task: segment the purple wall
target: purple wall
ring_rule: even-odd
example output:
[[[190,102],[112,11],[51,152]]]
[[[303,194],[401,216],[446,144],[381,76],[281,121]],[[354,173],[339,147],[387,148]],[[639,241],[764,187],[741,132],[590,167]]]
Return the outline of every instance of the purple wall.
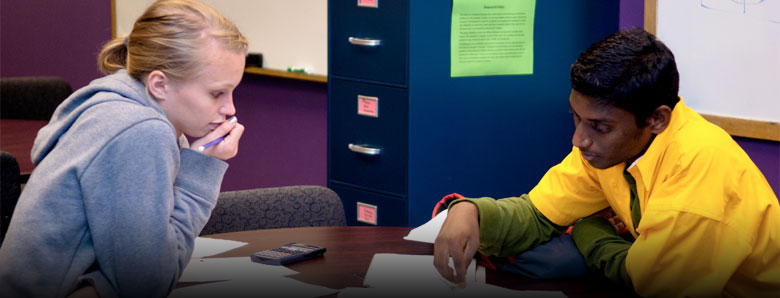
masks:
[[[780,142],[753,139],[747,138],[736,137],[734,138],[737,142],[746,152],[761,171],[773,189],[776,196],[780,196]]]
[[[231,190],[261,187],[308,184],[326,186],[327,110],[327,84],[287,79],[245,74],[242,82],[234,93],[234,100],[239,120],[246,128],[241,140],[238,155],[229,161],[230,166],[224,179],[222,190]]]
[[[96,57],[103,43],[111,39],[111,12],[110,1],[100,0],[65,1],[37,0],[3,0],[0,9],[0,77],[15,76],[53,75],[62,77],[70,83],[74,90],[84,86],[101,75],[97,67]]]
[[[326,185],[326,146],[327,88],[325,84],[253,75],[247,75],[235,93],[239,119],[246,127],[238,155],[229,161],[230,165],[223,184],[223,190],[232,190],[271,186],[310,184]],[[0,76],[58,75],[69,81],[75,90],[101,75],[96,66],[96,56],[102,44],[111,38],[111,22],[110,1],[100,0],[62,1],[37,0],[3,0],[0,9]],[[735,138],[763,172],[776,194],[780,193],[780,143],[742,138]],[[644,0],[620,0],[619,28],[643,27]]]
[[[629,29],[635,27],[643,28],[644,16],[644,0],[620,0],[619,7],[619,29]]]

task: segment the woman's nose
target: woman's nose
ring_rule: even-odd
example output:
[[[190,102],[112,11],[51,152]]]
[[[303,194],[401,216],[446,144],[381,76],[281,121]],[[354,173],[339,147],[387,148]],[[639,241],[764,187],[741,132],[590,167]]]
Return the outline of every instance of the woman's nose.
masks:
[[[225,115],[235,115],[236,111],[233,101],[233,99],[232,95],[230,95],[221,106],[219,112],[220,114]]]

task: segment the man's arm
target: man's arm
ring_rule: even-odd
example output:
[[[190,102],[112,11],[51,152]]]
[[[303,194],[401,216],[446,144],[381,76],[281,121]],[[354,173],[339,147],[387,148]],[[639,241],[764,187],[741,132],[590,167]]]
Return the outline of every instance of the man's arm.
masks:
[[[434,265],[441,275],[452,282],[457,283],[462,287],[465,287],[465,280],[466,270],[477,250],[480,244],[479,235],[478,211],[476,205],[469,203],[464,203],[460,204],[454,204],[449,207],[447,216],[435,241],[434,248]],[[449,266],[449,260],[451,256],[455,266],[455,273]]]
[[[459,200],[452,203],[446,219],[438,235],[434,248],[434,264],[439,272],[447,279],[464,286],[466,269],[478,249],[486,255],[507,256],[512,256],[547,241],[552,237],[561,234],[565,231],[565,227],[557,226],[544,217],[533,205],[527,195],[497,200],[490,198],[467,199]],[[447,263],[452,256],[455,267],[455,274]]]
[[[572,237],[578,249],[584,258],[589,269],[596,272],[602,272],[610,281],[632,287],[632,282],[630,277],[627,272],[625,265],[626,256],[632,243],[620,237],[616,231],[616,227],[606,219],[598,216],[592,216],[576,223],[573,228],[572,233]]]
[[[550,240],[554,236],[563,234],[567,227],[556,225],[544,216],[534,205],[526,193],[518,197],[513,197],[496,200],[489,198],[465,199],[477,205],[479,211],[480,225],[480,244],[479,251],[486,255],[503,257],[515,255]],[[460,202],[456,200],[453,204]]]

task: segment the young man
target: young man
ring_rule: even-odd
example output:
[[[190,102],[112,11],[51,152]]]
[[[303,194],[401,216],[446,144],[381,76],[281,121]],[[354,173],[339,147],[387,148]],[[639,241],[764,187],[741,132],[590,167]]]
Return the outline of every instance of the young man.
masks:
[[[712,296],[765,297],[780,294],[780,207],[776,196],[761,173],[746,154],[725,131],[705,120],[681,101],[677,95],[679,78],[673,55],[665,45],[642,29],[618,32],[593,45],[580,55],[571,68],[572,91],[569,100],[575,126],[572,151],[561,163],[551,168],[527,195],[499,200],[488,198],[466,199],[454,201],[434,246],[434,264],[444,277],[464,285],[464,270],[477,251],[490,256],[512,256],[536,247],[564,232],[566,226],[574,224],[571,236],[589,269],[630,287],[643,296]],[[624,240],[608,220],[595,214],[610,207],[633,237],[634,241]],[[447,265],[450,257],[455,261],[455,272]]]

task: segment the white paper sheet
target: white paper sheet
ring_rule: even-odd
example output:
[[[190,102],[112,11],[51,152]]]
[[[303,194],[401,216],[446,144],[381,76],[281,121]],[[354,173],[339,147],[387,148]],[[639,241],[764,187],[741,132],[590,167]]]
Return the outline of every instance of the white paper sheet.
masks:
[[[435,216],[435,217],[424,224],[410,231],[410,233],[405,237],[403,239],[407,240],[431,243],[433,244],[447,216],[448,210],[444,210]]]
[[[370,287],[413,287],[417,286],[426,287],[434,287],[448,290],[456,285],[443,278],[436,269],[433,264],[433,255],[381,254],[375,254],[370,264],[364,281],[364,285]],[[484,283],[484,275],[478,281],[476,261],[472,261],[467,269],[466,279],[467,283]],[[454,267],[451,259],[450,266]]]
[[[208,256],[214,255],[246,245],[248,243],[242,242],[229,240],[215,239],[211,238],[197,237],[195,240],[193,254],[191,258],[193,259],[197,259]]]
[[[454,288],[448,293],[439,293],[436,297],[471,298],[476,297],[505,298],[566,298],[567,296],[559,291],[525,291],[509,289],[487,284],[474,284],[469,285],[465,288]],[[363,298],[368,297],[379,298],[418,297],[423,297],[417,289],[409,288],[398,288],[394,289],[374,288],[357,288],[354,287],[342,289],[337,296],[340,298]]]
[[[364,282],[365,288],[345,288],[338,293],[340,298],[361,297],[492,297],[546,297],[553,298],[566,297],[561,291],[519,291],[486,284],[484,267],[476,265],[476,261],[472,261],[467,270],[466,280],[467,284],[466,288],[461,288],[444,279],[433,266],[433,255],[375,254],[370,265]],[[452,268],[452,260],[449,264]]]
[[[299,297],[303,298],[316,297],[333,294],[338,291],[325,287],[305,283],[286,277],[261,277],[253,279],[246,279],[218,282],[203,284],[174,289],[169,298],[194,298],[229,297],[233,298],[254,297]]]
[[[250,257],[236,257],[232,258],[214,258],[192,259],[185,269],[179,281],[184,282],[199,282],[266,278],[275,277],[280,277],[297,273],[297,272],[286,267],[269,265],[252,262]]]

